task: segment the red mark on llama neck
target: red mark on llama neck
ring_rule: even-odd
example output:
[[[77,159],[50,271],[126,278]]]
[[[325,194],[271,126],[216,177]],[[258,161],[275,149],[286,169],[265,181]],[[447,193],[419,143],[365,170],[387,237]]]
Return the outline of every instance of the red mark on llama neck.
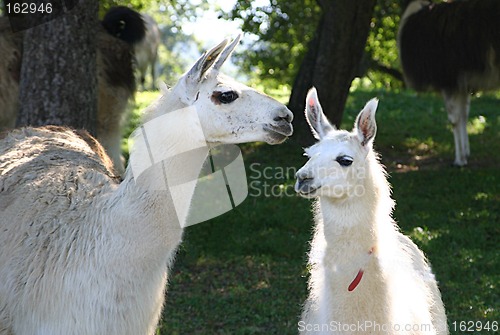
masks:
[[[357,287],[363,277],[364,271],[362,267],[358,272],[356,276],[353,281],[352,281],[348,287],[348,291],[350,292],[352,291]],[[373,247],[369,250],[368,255],[372,255],[374,250],[374,247]]]

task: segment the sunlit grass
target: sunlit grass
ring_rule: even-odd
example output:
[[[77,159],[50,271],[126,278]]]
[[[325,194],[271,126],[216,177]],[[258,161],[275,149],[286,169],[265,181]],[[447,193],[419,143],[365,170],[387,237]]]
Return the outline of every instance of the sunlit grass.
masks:
[[[128,158],[129,149],[129,145],[128,140],[130,135],[140,124],[142,112],[154,101],[160,97],[161,93],[158,91],[143,91],[136,93],[134,101],[132,101],[130,107],[129,116],[124,132],[121,147],[125,157]]]
[[[484,133],[485,129],[488,125],[487,121],[485,117],[481,115],[479,115],[479,116],[471,118],[468,123],[467,126],[467,132],[471,135],[476,135]]]

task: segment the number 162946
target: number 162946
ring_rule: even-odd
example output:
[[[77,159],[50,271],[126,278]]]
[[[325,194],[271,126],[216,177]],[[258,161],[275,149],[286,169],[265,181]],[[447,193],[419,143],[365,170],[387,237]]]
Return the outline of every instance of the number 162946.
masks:
[[[50,2],[37,4],[38,3],[20,3],[16,2],[14,3],[8,2],[6,5],[6,10],[7,14],[25,14],[46,13],[48,14],[52,13],[52,5]]]
[[[496,332],[499,330],[499,326],[498,321],[454,321],[450,324],[453,331],[468,332],[482,332],[480,331],[489,332]]]

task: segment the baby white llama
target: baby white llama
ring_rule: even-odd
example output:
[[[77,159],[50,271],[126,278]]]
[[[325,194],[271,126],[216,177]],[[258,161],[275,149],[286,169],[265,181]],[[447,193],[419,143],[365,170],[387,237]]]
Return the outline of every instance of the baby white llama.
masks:
[[[314,136],[320,141],[305,151],[310,160],[297,172],[296,191],[302,196],[309,198],[317,197],[315,220],[316,224],[309,257],[310,270],[309,293],[298,329],[303,334],[447,334],[446,315],[436,281],[423,253],[409,238],[400,233],[391,215],[394,203],[390,196],[390,187],[386,179],[386,175],[372,147],[376,131],[375,113],[379,101],[372,99],[358,115],[352,132],[334,129],[323,113],[314,88],[309,91],[306,101],[306,117]]]
[[[61,334],[112,334],[123,335],[154,334],[163,304],[169,266],[180,242],[187,213],[176,213],[169,191],[153,190],[146,185],[158,185],[163,179],[157,178],[155,167],[143,171],[138,180],[129,165],[121,184],[106,166],[109,162],[98,143],[87,135],[60,127],[21,128],[6,134],[0,142],[0,335]],[[229,44],[227,40],[204,54],[169,93],[162,97],[150,112],[148,120],[156,119],[156,126],[163,119],[158,116],[189,106],[196,109],[200,125],[209,144],[257,141],[279,144],[292,134],[292,114],[285,106],[273,99],[219,73],[219,69],[238,43],[239,37]],[[191,134],[197,125],[185,123],[184,129],[170,124],[160,125],[175,138],[184,133]],[[153,134],[149,138],[152,151],[168,150],[172,143],[159,143]],[[184,189],[185,200],[193,195],[195,184],[189,189]],[[167,163],[159,162],[160,169],[171,170]],[[132,161],[143,153],[132,151]],[[194,166],[183,166],[192,170]]]

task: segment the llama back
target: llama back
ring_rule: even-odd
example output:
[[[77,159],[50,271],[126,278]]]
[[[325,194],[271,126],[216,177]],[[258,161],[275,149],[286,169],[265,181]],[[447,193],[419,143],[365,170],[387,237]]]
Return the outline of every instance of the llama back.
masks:
[[[403,19],[399,34],[400,58],[407,83],[416,90],[424,90],[431,89],[452,91],[461,90],[472,91],[496,88],[500,83],[500,31],[497,26],[500,19],[500,2],[496,0],[468,0],[424,6],[420,11]]]
[[[60,127],[46,127],[42,128],[21,128],[5,134],[0,143],[0,233],[0,334],[23,333],[34,333],[44,329],[24,329],[24,324],[10,324],[7,320],[26,317],[27,312],[34,319],[56,308],[51,302],[51,298],[64,296],[70,304],[73,295],[81,288],[75,287],[75,292],[63,290],[63,282],[70,279],[70,272],[74,273],[80,266],[82,271],[87,268],[84,260],[92,259],[99,233],[98,226],[91,220],[82,220],[81,216],[89,215],[89,212],[75,210],[79,208],[92,207],[93,198],[99,193],[107,192],[106,184],[114,178],[107,166],[106,157],[102,157],[92,148],[99,149],[97,142],[87,142],[73,130]],[[87,234],[92,234],[89,245],[82,247],[71,243]],[[29,301],[41,301],[39,309],[27,310],[26,307],[32,305]],[[41,323],[34,322],[30,324],[41,327]],[[84,228],[82,221],[90,226]],[[64,248],[64,252],[60,252],[59,248]],[[64,309],[60,304],[57,308]]]
[[[0,178],[4,183],[9,178],[15,176],[20,179],[29,178],[23,175],[33,168],[43,171],[52,166],[64,166],[74,164],[74,160],[78,161],[81,167],[87,168],[111,177],[113,176],[111,163],[102,146],[89,134],[85,131],[72,129],[60,126],[46,126],[36,128],[28,127],[0,133]],[[4,186],[2,192],[8,191]],[[33,162],[28,165],[23,165],[27,162]],[[62,149],[65,153],[61,154]]]

